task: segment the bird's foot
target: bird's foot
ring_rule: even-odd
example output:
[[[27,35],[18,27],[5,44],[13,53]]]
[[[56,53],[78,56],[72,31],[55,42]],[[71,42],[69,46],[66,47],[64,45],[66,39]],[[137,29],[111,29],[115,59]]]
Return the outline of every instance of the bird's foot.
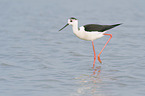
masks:
[[[98,56],[98,60],[102,65],[102,60],[101,62],[100,56]]]

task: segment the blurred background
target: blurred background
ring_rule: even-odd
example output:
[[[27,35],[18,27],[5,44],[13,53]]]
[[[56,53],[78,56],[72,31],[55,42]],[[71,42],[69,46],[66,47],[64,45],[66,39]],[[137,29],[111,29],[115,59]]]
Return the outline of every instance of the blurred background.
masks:
[[[145,96],[145,72],[144,74],[145,66],[145,31],[145,0],[0,0],[0,87],[0,95],[3,96],[69,96],[137,96]],[[102,65],[96,59],[96,68],[92,70],[93,58],[94,60],[92,45],[90,41],[81,40],[74,35],[70,26],[59,32],[58,30],[65,25],[69,17],[76,17],[79,21],[79,26],[87,24],[110,24],[123,23],[123,24],[107,32],[113,35],[113,37],[101,55]],[[107,35],[94,41],[97,55],[100,51],[109,38]]]

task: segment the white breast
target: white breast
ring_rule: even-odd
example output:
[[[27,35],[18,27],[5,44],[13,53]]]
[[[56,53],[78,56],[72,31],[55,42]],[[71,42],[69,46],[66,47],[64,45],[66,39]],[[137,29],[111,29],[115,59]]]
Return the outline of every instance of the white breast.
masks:
[[[96,32],[98,31],[91,32],[87,32],[85,31],[83,26],[78,29],[80,30],[73,30],[74,34],[79,38],[85,40],[92,41],[99,38],[103,37],[105,35],[102,35],[106,32]]]

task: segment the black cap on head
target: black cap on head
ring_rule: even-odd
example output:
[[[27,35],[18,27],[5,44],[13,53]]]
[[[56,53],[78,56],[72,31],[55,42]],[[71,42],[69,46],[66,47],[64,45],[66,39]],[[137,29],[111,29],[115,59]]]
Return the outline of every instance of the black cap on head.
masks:
[[[73,19],[78,20],[76,18],[72,17],[69,19]]]

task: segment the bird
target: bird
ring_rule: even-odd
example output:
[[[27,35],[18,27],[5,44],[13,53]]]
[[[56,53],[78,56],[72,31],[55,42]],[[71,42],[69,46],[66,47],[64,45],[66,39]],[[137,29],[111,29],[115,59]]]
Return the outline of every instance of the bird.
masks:
[[[74,34],[79,38],[84,40],[91,41],[92,43],[94,55],[93,68],[95,67],[96,55],[94,44],[94,43],[93,41],[102,37],[106,35],[110,36],[110,37],[102,49],[98,55],[98,60],[101,64],[102,62],[100,58],[100,56],[106,46],[111,39],[112,38],[112,34],[108,34],[106,33],[108,30],[113,28],[122,24],[122,23],[115,24],[109,25],[92,24],[88,24],[80,27],[78,27],[78,19],[74,18],[76,17],[71,17],[70,19],[69,17],[67,24],[58,31],[60,31],[69,25],[72,25],[72,29]]]

